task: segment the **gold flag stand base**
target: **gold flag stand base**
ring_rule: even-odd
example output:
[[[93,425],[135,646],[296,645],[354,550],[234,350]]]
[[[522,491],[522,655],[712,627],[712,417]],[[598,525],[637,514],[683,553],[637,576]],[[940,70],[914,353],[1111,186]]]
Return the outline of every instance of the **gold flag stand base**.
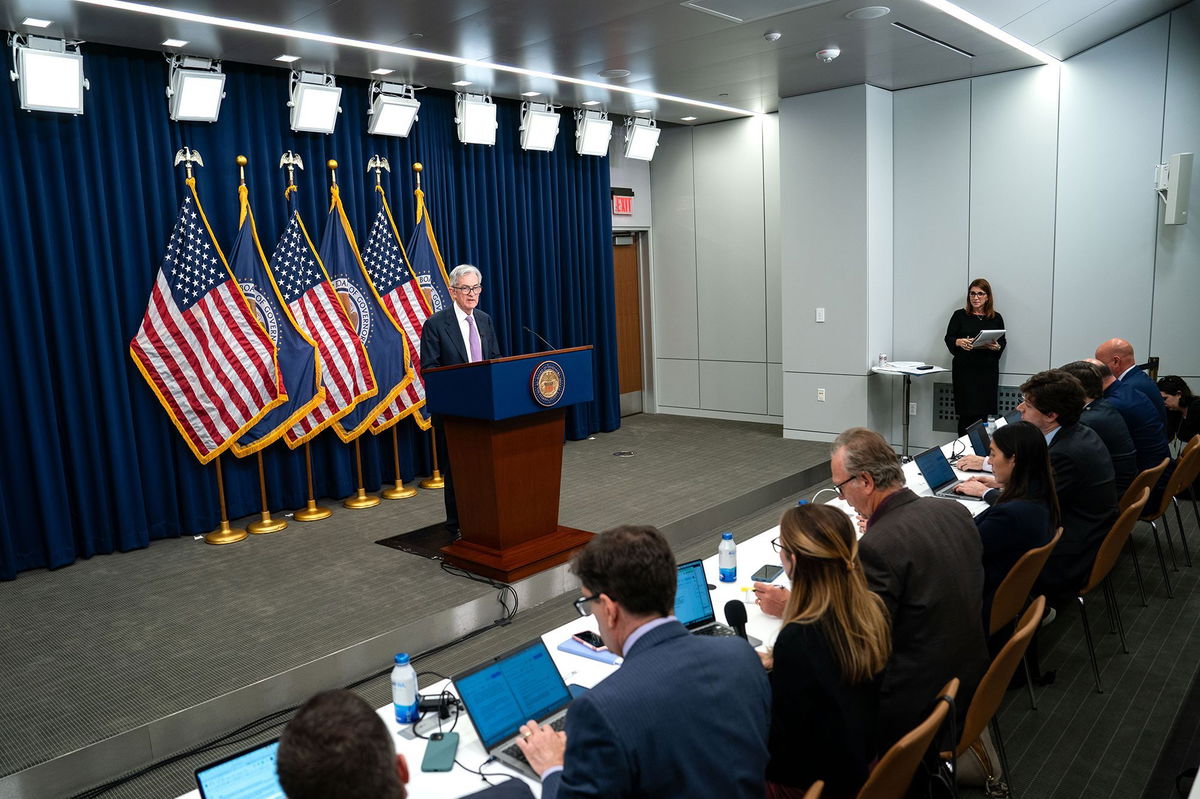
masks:
[[[404,486],[402,482],[398,480],[393,488],[383,490],[380,495],[383,499],[394,500],[410,498],[416,496],[418,493],[417,489]]]
[[[235,543],[248,537],[246,530],[231,528],[227,520],[222,520],[219,527],[215,530],[205,535],[204,539],[208,544],[219,545]]]
[[[343,506],[349,509],[363,509],[373,507],[380,504],[380,498],[376,496],[366,494],[364,488],[359,488],[355,496],[348,498],[342,502]]]
[[[247,531],[252,534],[270,534],[284,530],[289,525],[285,519],[274,519],[268,512],[263,512],[259,521],[253,522],[247,525]]]
[[[435,469],[431,476],[420,481],[419,484],[420,488],[433,490],[444,489],[445,481],[439,470]]]
[[[319,521],[327,518],[332,515],[332,511],[325,507],[318,506],[314,499],[309,499],[306,508],[295,512],[293,516],[294,521],[307,522]]]

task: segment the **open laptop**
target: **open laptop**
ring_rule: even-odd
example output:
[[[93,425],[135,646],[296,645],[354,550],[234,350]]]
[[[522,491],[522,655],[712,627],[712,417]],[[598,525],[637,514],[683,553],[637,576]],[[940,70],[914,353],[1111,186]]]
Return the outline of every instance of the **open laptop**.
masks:
[[[961,482],[956,476],[940,447],[933,447],[916,456],[915,461],[921,473],[935,496],[950,499],[979,500],[979,498],[953,492],[954,487]]]
[[[978,420],[967,428],[966,433],[969,442],[975,455],[986,457],[989,455],[990,436],[989,436],[986,425],[986,420]]]
[[[242,751],[211,764],[196,769],[195,776],[202,799],[286,799],[285,794],[279,783],[276,768],[276,754],[279,744],[277,739]]]
[[[487,753],[508,766],[535,779],[539,777],[529,765],[516,743],[519,727],[530,719],[559,731],[564,728],[567,707],[571,701],[572,696],[543,641],[539,637],[457,675],[452,681]]]
[[[1004,414],[1002,418],[1004,419],[1006,424],[1013,424],[1022,420],[1023,416],[1021,411],[1015,408],[1007,414]]]
[[[701,560],[694,560],[677,565],[677,587],[675,596],[674,615],[691,633],[701,635],[732,636],[737,635],[733,629],[716,621],[707,580]]]

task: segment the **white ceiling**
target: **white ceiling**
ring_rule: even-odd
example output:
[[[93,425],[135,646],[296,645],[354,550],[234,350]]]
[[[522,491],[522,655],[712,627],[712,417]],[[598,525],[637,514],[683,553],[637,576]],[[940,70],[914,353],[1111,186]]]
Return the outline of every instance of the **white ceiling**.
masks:
[[[204,14],[516,66],[639,91],[658,92],[755,112],[775,111],[782,97],[865,83],[892,90],[1033,66],[1040,62],[917,0],[885,0],[892,13],[873,21],[849,21],[845,13],[868,4],[862,0],[561,0],[232,0],[149,0],[150,7]],[[186,53],[287,69],[272,59],[285,52],[303,57],[297,66],[365,79],[378,66],[397,70],[386,79],[448,89],[455,80],[472,80],[471,90],[517,99],[523,91],[540,91],[555,102],[574,107],[592,98],[618,114],[648,108],[664,123],[695,115],[697,124],[735,117],[737,112],[698,108],[683,103],[578,85],[342,45],[296,39],[90,5],[76,0],[3,0],[0,28],[33,33],[19,24],[28,15],[54,21],[44,34],[157,51],[167,37],[189,40]],[[1067,58],[1182,4],[1181,0],[958,0],[963,7],[1058,58]],[[892,26],[896,21],[976,55],[970,59]],[[813,53],[829,46],[839,46],[843,55],[831,64],[820,64]],[[606,69],[629,69],[628,78],[606,80],[597,74]],[[770,30],[783,35],[773,43],[763,38]],[[727,16],[696,10],[698,4]]]

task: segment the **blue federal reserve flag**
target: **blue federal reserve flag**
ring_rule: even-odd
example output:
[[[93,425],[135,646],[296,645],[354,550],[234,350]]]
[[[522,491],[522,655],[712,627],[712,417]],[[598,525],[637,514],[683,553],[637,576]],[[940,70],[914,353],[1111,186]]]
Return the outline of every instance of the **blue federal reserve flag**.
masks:
[[[448,285],[449,280],[433,229],[431,220],[424,203],[424,193],[420,188],[415,191],[417,210],[417,223],[406,249],[410,264],[420,287],[429,301],[434,313],[450,307],[451,303]]]

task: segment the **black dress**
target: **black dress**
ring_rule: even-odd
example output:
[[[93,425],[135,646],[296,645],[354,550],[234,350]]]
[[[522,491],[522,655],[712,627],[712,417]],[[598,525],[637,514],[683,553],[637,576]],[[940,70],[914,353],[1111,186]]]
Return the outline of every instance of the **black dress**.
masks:
[[[959,435],[964,434],[967,426],[981,418],[997,414],[998,381],[999,377],[998,363],[1006,343],[1006,336],[999,338],[1000,350],[985,348],[968,351],[956,347],[955,340],[961,338],[973,338],[986,329],[1005,329],[1003,318],[998,312],[992,318],[976,316],[959,307],[953,314],[947,327],[945,342],[952,357],[952,377],[956,412],[959,418]]]
[[[825,797],[853,797],[867,777],[869,764],[874,758],[873,743],[878,706],[879,678],[853,686],[845,684],[837,659],[819,623],[807,624],[789,623],[780,631],[773,650],[774,665],[770,677],[772,692],[772,715],[768,743],[770,755],[766,776],[769,782],[806,789],[817,779],[825,780]]]

